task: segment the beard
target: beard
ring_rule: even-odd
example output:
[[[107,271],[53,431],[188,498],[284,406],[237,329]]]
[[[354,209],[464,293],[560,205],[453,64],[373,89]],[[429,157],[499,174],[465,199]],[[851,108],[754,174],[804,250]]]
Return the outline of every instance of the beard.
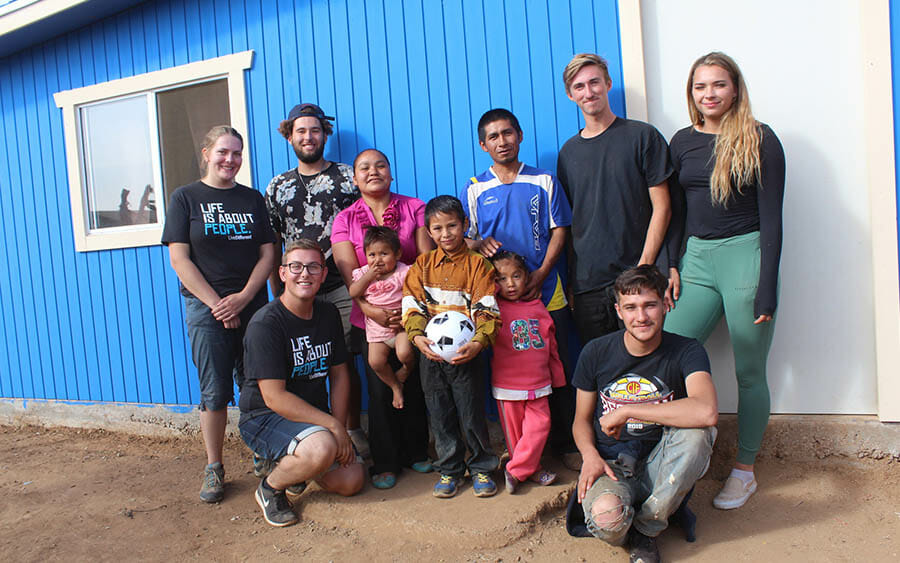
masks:
[[[303,153],[301,149],[293,145],[292,146],[297,157],[300,161],[306,164],[313,164],[320,161],[322,159],[324,152],[324,143],[311,153]]]

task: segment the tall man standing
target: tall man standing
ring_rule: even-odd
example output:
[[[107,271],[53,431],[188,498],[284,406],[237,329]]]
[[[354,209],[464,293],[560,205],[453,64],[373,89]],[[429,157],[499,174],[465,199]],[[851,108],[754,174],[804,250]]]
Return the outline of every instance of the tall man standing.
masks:
[[[327,116],[319,106],[309,103],[303,103],[292,108],[286,119],[279,124],[278,131],[291,145],[298,159],[298,166],[276,176],[270,181],[265,194],[271,224],[276,235],[276,265],[270,277],[270,285],[274,297],[280,295],[284,287],[280,277],[281,249],[302,238],[316,241],[325,253],[327,272],[318,295],[338,307],[341,317],[347,347],[350,351],[350,316],[352,301],[332,257],[330,238],[333,219],[341,211],[360,197],[354,184],[352,167],[346,164],[325,160],[323,156],[328,137],[332,134],[334,117]],[[357,448],[364,457],[368,455],[368,445],[364,432],[360,429],[361,386],[354,361],[347,364],[350,372],[350,406],[347,416],[347,428]]]
[[[569,383],[573,372],[568,344],[572,323],[559,263],[572,213],[569,202],[556,177],[551,172],[526,165],[518,160],[519,150],[524,135],[518,120],[510,110],[498,108],[487,111],[480,119],[477,128],[480,147],[491,156],[493,163],[489,169],[468,181],[460,195],[469,220],[468,238],[471,247],[489,259],[501,248],[523,256],[530,272],[523,300],[541,299],[553,319],[560,357]],[[570,430],[574,413],[574,391],[568,386],[554,390],[550,397],[552,426],[549,443],[571,469],[577,470],[580,465]]]
[[[673,170],[669,162],[666,142],[658,131],[649,124],[617,117],[609,106],[608,93],[612,85],[606,61],[595,54],[577,54],[565,68],[563,78],[568,97],[580,107],[586,127],[566,142],[559,152],[557,174],[573,208],[572,229],[573,271],[570,281],[574,295],[574,317],[583,342],[619,329],[612,286],[620,272],[637,265],[655,263],[665,235],[671,213],[667,180]]]

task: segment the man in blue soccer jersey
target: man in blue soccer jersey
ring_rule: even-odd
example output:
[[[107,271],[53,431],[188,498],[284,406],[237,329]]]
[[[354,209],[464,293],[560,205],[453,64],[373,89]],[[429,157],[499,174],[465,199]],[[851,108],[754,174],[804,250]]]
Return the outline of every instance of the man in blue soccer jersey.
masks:
[[[519,148],[524,136],[518,120],[508,109],[491,109],[480,118],[477,129],[481,148],[491,156],[493,163],[489,169],[468,181],[460,195],[469,220],[469,246],[489,258],[502,248],[523,256],[530,271],[523,300],[541,299],[553,319],[560,354],[568,385],[554,390],[550,398],[552,426],[549,444],[571,470],[579,470],[580,461],[570,433],[574,412],[574,392],[570,385],[572,370],[568,344],[573,322],[566,298],[563,275],[565,268],[559,265],[572,215],[568,200],[555,176],[551,172],[526,165],[518,160]]]

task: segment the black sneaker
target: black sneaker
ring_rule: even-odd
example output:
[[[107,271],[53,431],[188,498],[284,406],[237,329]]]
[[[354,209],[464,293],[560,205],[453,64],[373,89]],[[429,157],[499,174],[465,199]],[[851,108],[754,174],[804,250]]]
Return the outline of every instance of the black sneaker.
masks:
[[[256,500],[263,512],[264,519],[272,526],[281,527],[288,526],[296,523],[298,519],[296,515],[293,511],[284,491],[270,491],[263,486],[262,480],[256,491],[255,496]]]
[[[655,538],[647,536],[632,528],[629,532],[630,540],[629,545],[630,549],[629,554],[629,559],[630,563],[660,563],[660,557]]]
[[[224,496],[224,468],[221,462],[215,462],[206,466],[204,473],[200,494],[201,500],[208,503],[216,503],[222,500]]]

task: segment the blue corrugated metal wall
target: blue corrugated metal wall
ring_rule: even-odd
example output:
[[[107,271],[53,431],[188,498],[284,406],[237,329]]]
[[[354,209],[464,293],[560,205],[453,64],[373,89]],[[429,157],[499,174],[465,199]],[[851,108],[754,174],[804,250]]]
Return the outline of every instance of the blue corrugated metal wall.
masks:
[[[468,177],[491,164],[475,140],[474,126],[481,114],[492,107],[511,107],[526,131],[520,159],[553,170],[559,146],[581,126],[578,110],[565,96],[560,73],[574,52],[594,51],[608,58],[615,87],[610,99],[617,114],[624,114],[616,2],[612,0],[555,0],[337,1],[172,0],[149,3],[0,60],[0,185],[0,266],[0,397],[181,404],[197,403],[199,396],[183,322],[183,305],[163,246],[83,253],[74,252],[61,116],[51,96],[56,92],[250,49],[256,53],[248,78],[249,145],[256,188],[263,190],[271,176],[296,164],[292,151],[274,129],[290,107],[301,101],[316,101],[338,120],[325,157],[349,163],[360,149],[377,145],[392,159],[396,190],[426,200],[438,193],[455,193]]]

